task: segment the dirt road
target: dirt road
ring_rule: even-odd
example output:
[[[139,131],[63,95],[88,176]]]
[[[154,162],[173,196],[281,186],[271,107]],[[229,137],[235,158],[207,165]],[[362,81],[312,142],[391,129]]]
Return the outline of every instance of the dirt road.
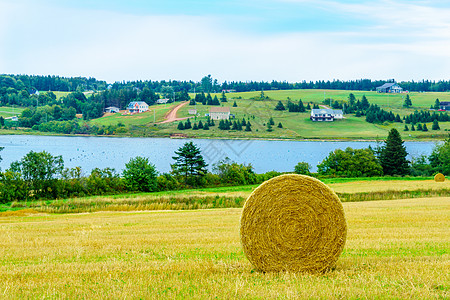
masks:
[[[177,113],[180,108],[188,104],[189,102],[190,101],[186,101],[176,106],[167,113],[165,117],[165,118],[166,119],[158,124],[168,123],[181,120],[187,119],[190,117],[181,118],[177,118]]]

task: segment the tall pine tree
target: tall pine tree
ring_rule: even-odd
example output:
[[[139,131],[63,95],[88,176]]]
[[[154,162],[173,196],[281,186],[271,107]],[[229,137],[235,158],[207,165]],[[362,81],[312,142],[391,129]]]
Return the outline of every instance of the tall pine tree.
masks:
[[[379,158],[381,164],[385,175],[407,175],[409,172],[409,164],[407,160],[406,161],[407,152],[400,135],[398,131],[395,128],[391,129],[387,138],[384,145],[380,149],[378,154]]]
[[[172,171],[174,175],[179,177],[185,184],[193,186],[201,185],[201,179],[206,175],[207,171],[207,165],[204,160],[200,150],[193,142],[187,142],[175,152],[176,156],[172,157],[175,161],[175,163],[171,165]]]

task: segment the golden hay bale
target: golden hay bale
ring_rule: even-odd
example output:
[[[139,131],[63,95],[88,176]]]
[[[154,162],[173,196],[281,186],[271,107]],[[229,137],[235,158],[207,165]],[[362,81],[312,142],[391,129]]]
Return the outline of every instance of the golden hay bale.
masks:
[[[441,173],[439,173],[435,175],[434,178],[435,182],[444,182],[445,180],[445,176]]]
[[[327,186],[317,179],[303,175],[288,174],[275,177],[265,182],[255,189],[245,202],[241,219],[241,242],[245,253],[250,262],[260,271],[269,272],[275,271],[310,272],[320,272],[334,266],[342,251],[346,240],[347,227],[343,207],[337,195]]]

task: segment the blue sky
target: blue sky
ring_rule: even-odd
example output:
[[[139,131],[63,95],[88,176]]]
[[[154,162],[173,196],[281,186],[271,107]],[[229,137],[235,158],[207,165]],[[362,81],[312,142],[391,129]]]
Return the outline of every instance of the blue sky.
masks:
[[[16,0],[0,0],[0,73],[97,77],[111,82],[119,80],[199,80],[208,73],[220,80],[278,80],[297,81],[370,78],[375,79],[419,80],[423,79],[450,80],[450,1],[400,1],[396,0],[364,1],[261,0],[221,1],[210,0],[186,1],[102,0],[98,1]]]

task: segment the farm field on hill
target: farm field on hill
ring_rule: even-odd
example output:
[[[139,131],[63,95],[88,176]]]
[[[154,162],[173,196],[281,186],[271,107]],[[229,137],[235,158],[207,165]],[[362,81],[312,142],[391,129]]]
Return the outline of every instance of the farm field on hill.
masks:
[[[0,116],[4,118],[8,118],[14,116],[18,116],[24,109],[25,108],[17,107],[9,107],[1,106],[0,109]]]
[[[326,298],[391,298],[430,299],[450,297],[449,251],[450,239],[448,234],[450,198],[443,197],[350,203],[343,203],[348,225],[348,236],[344,251],[335,268],[324,274],[262,273],[256,271],[243,254],[239,239],[239,220],[242,209],[227,209],[143,212],[104,212],[84,214],[35,214],[11,217],[0,217],[0,275],[2,279],[1,293],[4,299],[31,298],[141,298],[156,299],[179,298]]]
[[[358,100],[364,95],[367,97],[370,103],[385,107],[396,108],[402,108],[403,103],[406,93],[394,94],[378,93],[374,91],[333,90],[305,89],[298,89],[296,90],[274,90],[264,91],[264,95],[274,100],[287,100],[288,96],[293,101],[297,101],[301,99],[304,103],[309,102],[319,103],[326,99],[330,98],[334,100],[348,100],[349,93],[353,93]],[[423,93],[419,92],[410,92],[409,95],[412,100],[413,108],[424,109],[429,109],[431,104],[433,106],[437,97],[440,101],[450,101],[450,92],[427,92]],[[253,97],[259,97],[261,93],[259,90],[254,92],[228,93],[225,95],[230,99],[236,98],[249,99]],[[216,95],[220,98],[220,94],[212,94]]]

